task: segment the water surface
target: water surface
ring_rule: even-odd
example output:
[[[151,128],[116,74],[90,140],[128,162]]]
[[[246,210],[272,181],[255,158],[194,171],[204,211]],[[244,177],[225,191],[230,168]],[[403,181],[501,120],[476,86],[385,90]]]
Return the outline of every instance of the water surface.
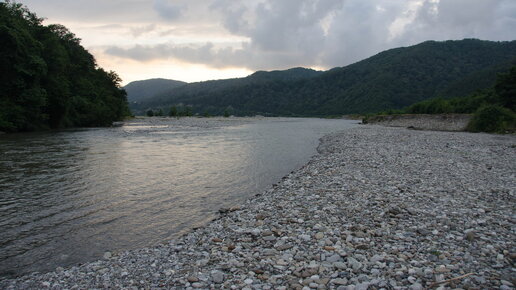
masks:
[[[98,259],[107,251],[118,251],[149,246],[174,238],[194,227],[204,224],[214,217],[219,208],[237,205],[249,197],[264,190],[289,172],[303,165],[315,153],[319,138],[328,133],[355,126],[356,122],[343,120],[293,119],[266,119],[245,123],[229,120],[225,126],[180,127],[177,120],[149,119],[130,122],[121,127],[24,134],[1,135],[0,141],[0,277],[15,276],[35,271],[45,272],[56,268]]]

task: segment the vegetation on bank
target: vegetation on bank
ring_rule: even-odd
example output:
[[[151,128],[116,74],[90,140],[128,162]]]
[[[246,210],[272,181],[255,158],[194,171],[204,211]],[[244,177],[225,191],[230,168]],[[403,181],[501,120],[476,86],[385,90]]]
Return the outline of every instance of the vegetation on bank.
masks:
[[[81,126],[107,126],[130,115],[125,92],[120,86],[121,78],[113,71],[108,72],[98,67],[93,56],[80,45],[80,40],[64,26],[56,24],[46,26],[42,24],[43,19],[39,18],[26,7],[21,4],[7,1],[0,3],[0,39],[2,44],[0,48],[0,131],[10,132]]]
[[[493,132],[497,133],[516,132],[516,66],[514,66],[507,72],[498,74],[496,83],[492,88],[485,90],[466,96],[447,99],[441,98],[436,98],[416,103],[405,108],[397,110],[389,110],[382,112],[376,115],[409,114],[451,114],[455,113],[464,114],[472,114],[473,116],[466,130],[474,132]],[[367,115],[363,121],[367,123]]]

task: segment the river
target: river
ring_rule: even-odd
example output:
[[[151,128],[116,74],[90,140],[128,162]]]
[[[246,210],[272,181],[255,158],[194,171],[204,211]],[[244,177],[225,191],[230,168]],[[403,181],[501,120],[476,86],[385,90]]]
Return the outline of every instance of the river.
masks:
[[[165,118],[147,118],[126,122],[122,127],[85,129],[0,135],[0,277],[12,277],[36,271],[43,272],[101,258],[106,251],[114,252],[150,246],[172,239],[195,227],[203,225],[215,217],[218,209],[237,205],[251,196],[265,190],[285,175],[305,164],[316,151],[319,138],[326,134],[356,126],[356,121],[339,120],[272,118],[223,118],[215,119],[189,118],[180,120]]]

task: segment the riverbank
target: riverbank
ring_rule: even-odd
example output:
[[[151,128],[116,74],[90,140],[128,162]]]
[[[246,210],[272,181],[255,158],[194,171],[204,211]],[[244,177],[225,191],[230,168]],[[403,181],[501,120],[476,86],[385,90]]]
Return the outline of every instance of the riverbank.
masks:
[[[402,127],[421,130],[444,131],[466,131],[468,125],[472,117],[472,114],[396,114],[392,115],[378,115],[369,117],[363,120],[367,123],[391,127]]]
[[[480,134],[420,131],[372,126],[364,126],[324,137],[318,152],[306,166],[290,174],[271,189],[249,200],[239,207],[221,211],[220,217],[207,225],[161,246],[130,251],[116,255],[106,254],[104,260],[45,274],[35,274],[12,280],[0,281],[0,288],[104,288],[108,287],[227,288],[270,289],[303,288],[335,288],[354,285],[356,289],[365,289],[369,286],[420,289],[436,286],[440,283],[446,287],[467,287],[511,289],[515,283],[513,265],[516,252],[515,245],[514,220],[516,156],[516,137]]]

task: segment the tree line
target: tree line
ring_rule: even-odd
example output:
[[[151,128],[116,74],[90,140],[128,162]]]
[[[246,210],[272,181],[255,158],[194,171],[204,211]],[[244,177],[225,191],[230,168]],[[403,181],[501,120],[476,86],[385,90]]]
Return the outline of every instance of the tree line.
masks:
[[[130,114],[125,91],[120,87],[121,79],[115,72],[104,70],[98,66],[94,58],[80,43],[80,39],[62,25],[57,24],[47,25],[42,24],[43,19],[38,17],[22,4],[7,1],[0,3],[0,70],[0,131],[8,132],[42,130],[42,129],[87,126],[108,126]]]

